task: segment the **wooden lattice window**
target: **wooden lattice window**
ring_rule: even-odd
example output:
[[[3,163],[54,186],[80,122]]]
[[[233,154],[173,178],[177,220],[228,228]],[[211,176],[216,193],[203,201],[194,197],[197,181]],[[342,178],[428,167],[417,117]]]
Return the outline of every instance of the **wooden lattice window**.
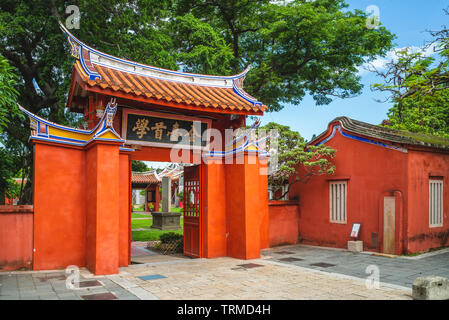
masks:
[[[199,185],[199,180],[190,180],[184,182],[184,201],[185,205],[184,210],[184,216],[198,217],[200,212]]]
[[[329,183],[330,189],[329,187],[330,195],[330,223],[337,223],[346,224],[347,220],[347,181],[334,181]]]
[[[429,182],[429,227],[439,227],[443,226],[443,179],[430,179]]]

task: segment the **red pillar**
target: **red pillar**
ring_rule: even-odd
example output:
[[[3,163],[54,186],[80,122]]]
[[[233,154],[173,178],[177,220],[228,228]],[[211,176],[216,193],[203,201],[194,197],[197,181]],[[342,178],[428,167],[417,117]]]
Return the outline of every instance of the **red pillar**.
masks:
[[[155,189],[155,206],[154,211],[159,211],[159,201],[160,195],[159,188],[159,184],[156,184]]]
[[[227,256],[226,237],[227,228],[226,225],[226,195],[225,172],[225,166],[222,162],[222,159],[215,160],[213,159],[205,159],[205,167],[202,184],[204,197],[202,215],[204,216],[202,220],[202,229],[203,235],[202,239],[204,256],[208,258]],[[188,196],[184,193],[184,197]]]
[[[119,261],[119,233],[120,219],[119,210],[120,206],[119,189],[120,168],[119,159],[119,144],[94,141],[88,147],[86,157],[87,194],[86,239],[86,264],[89,269],[97,275],[118,273]]]
[[[269,227],[268,192],[268,159],[266,158],[259,157],[259,192],[258,196],[259,200],[260,224],[260,249],[269,248]]]
[[[120,152],[119,159],[119,168],[120,172],[119,183],[119,198],[120,202],[119,215],[119,237],[120,241],[119,248],[119,266],[128,266],[130,263],[130,254],[131,230],[130,226],[131,220],[131,172],[130,168],[131,168],[129,157],[129,153],[125,152]]]
[[[227,224],[227,255],[233,257],[241,259],[252,259],[260,257],[260,250],[267,246],[268,236],[268,207],[265,195],[267,192],[265,185],[265,178],[260,178],[261,170],[260,172],[261,165],[257,154],[245,152],[243,156],[243,163],[226,164],[226,202]]]

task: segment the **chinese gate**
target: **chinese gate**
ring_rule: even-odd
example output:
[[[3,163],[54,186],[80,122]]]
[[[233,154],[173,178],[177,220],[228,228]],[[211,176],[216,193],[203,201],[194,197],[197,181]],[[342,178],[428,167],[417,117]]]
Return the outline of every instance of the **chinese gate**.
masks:
[[[131,160],[191,163],[193,167],[186,167],[184,197],[185,255],[209,258],[227,256],[243,259],[259,258],[261,249],[268,247],[268,188],[266,172],[267,155],[249,135],[245,134],[228,144],[224,143],[225,130],[245,127],[247,115],[262,115],[266,107],[243,90],[243,81],[249,69],[235,76],[212,76],[191,74],[157,68],[114,57],[94,49],[81,42],[61,25],[71,47],[71,53],[75,61],[66,105],[70,111],[83,114],[89,129],[71,128],[52,123],[21,108],[30,118],[31,141],[34,145],[34,182],[33,270],[55,269],[73,265],[88,268],[96,274],[115,274],[120,266],[126,266],[130,263],[131,175]],[[211,148],[211,133],[215,143]]]

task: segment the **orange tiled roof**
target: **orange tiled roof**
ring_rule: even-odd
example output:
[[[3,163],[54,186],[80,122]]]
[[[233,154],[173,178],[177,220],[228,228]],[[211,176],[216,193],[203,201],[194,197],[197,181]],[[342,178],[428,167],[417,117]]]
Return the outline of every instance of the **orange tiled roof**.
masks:
[[[147,184],[157,184],[160,182],[153,172],[142,172],[144,173],[136,172],[132,172],[132,183]]]
[[[102,76],[93,80],[89,80],[87,76],[82,77],[85,82],[91,87],[98,86],[104,89],[106,88],[148,98],[152,98],[162,100],[191,105],[231,110],[246,111],[264,111],[268,108],[264,106],[255,105],[245,100],[234,92],[232,88],[226,88],[198,85],[159,79],[144,76],[121,71],[98,65],[94,65],[95,70]]]
[[[109,55],[88,46],[76,38],[66,29],[64,25],[60,24],[61,29],[66,35],[71,48],[71,53],[75,60],[75,69],[80,76],[82,81],[90,87],[98,87],[128,94],[131,100],[134,96],[151,99],[149,102],[154,103],[154,99],[175,103],[221,110],[232,111],[249,114],[261,114],[268,108],[243,90],[243,83],[249,68],[237,75],[229,76],[202,75],[164,69],[146,65]]]

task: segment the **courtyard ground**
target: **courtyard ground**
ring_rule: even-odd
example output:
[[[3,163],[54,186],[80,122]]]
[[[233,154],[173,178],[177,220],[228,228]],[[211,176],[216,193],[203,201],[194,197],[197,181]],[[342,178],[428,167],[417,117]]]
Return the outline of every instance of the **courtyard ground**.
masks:
[[[74,290],[65,288],[66,277],[63,270],[48,272],[0,272],[0,300],[11,299],[152,299],[223,299],[238,300],[242,299],[257,300],[270,299],[379,300],[396,300],[411,299],[411,285],[416,277],[427,275],[449,276],[449,249],[416,257],[396,257],[392,258],[363,253],[353,253],[342,250],[313,247],[299,245],[274,248],[263,251],[261,258],[247,261],[230,258],[202,259],[192,259],[182,256],[161,256],[145,249],[145,243],[135,242],[132,251],[134,265],[121,268],[119,275],[95,276],[85,269],[81,269],[80,288]],[[368,266],[375,266],[379,268],[380,284],[379,288],[367,288],[366,283]]]

